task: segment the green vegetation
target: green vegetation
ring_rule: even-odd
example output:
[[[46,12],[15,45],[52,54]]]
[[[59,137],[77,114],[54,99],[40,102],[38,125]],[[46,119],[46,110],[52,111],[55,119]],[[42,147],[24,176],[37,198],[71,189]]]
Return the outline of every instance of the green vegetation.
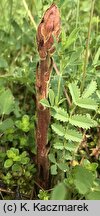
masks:
[[[52,4],[52,0],[31,0],[29,1],[1,0],[0,5],[0,12],[2,15],[0,19],[0,199],[40,199],[44,200],[53,199],[65,199],[69,200],[78,199],[100,200],[100,2],[92,0],[55,0],[54,2],[60,10],[61,18],[61,30],[60,41],[56,46],[56,51],[53,56],[54,65],[49,86],[49,90],[48,99],[42,99],[41,104],[46,107],[49,107],[51,115],[51,121],[49,126],[48,139],[50,146],[50,150],[48,156],[50,164],[50,178],[49,189],[45,190],[39,185],[36,161],[36,123],[37,119],[36,110],[36,90],[35,86],[36,80],[36,69],[39,58],[37,50],[36,37],[36,30],[45,10]]]

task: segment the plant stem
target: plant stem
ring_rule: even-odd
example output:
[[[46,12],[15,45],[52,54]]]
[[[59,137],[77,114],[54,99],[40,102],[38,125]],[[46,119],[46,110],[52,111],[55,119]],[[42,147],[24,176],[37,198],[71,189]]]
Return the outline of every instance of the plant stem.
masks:
[[[0,187],[0,192],[3,192],[11,194],[15,194],[15,192],[11,191],[1,188]]]
[[[86,44],[85,56],[84,61],[83,70],[83,74],[81,86],[81,93],[83,91],[84,87],[85,79],[86,75],[86,71],[88,62],[88,59],[89,45],[91,32],[92,20],[93,15],[94,7],[95,0],[91,0],[91,5],[90,16],[89,23],[88,32]]]
[[[72,105],[71,99],[70,98],[65,87],[64,88],[64,93],[68,103],[69,107],[73,106]],[[53,67],[57,75],[61,74],[60,73],[55,62],[53,60]]]
[[[13,0],[10,1],[10,5],[9,18],[9,34],[11,31],[11,26],[12,14],[13,4]]]
[[[76,28],[78,28],[79,16],[79,6],[80,0],[77,0],[77,4],[76,13]],[[75,49],[76,40],[74,43],[73,49],[74,47],[74,51]]]
[[[46,189],[48,188],[49,178],[49,167],[48,154],[49,150],[48,139],[48,129],[50,121],[50,110],[47,108],[41,105],[40,100],[48,97],[48,86],[50,78],[50,75],[52,70],[53,62],[52,58],[50,58],[51,62],[49,66],[48,55],[45,60],[40,60],[39,64],[37,68],[36,76],[36,80],[37,98],[37,127],[36,134],[37,152],[37,157],[38,173],[39,185],[44,188]]]
[[[77,0],[77,5],[76,18],[76,29],[78,27],[79,15],[79,6],[80,0]]]
[[[36,92],[37,112],[37,121],[36,136],[37,152],[37,156],[38,176],[38,182],[43,188],[47,189],[49,185],[49,165],[48,154],[50,147],[49,148],[48,137],[48,129],[50,121],[50,112],[49,108],[46,107],[41,104],[41,99],[46,99],[48,96],[48,86],[50,81],[50,77],[53,65],[53,60],[51,56],[55,50],[54,44],[54,40],[53,36],[54,34],[57,41],[60,33],[60,16],[59,11],[56,5],[52,4],[46,11],[38,27],[36,36],[39,55],[40,56],[40,60],[38,64],[37,63],[36,78]]]
[[[31,13],[31,11],[30,11],[26,2],[26,0],[23,0],[23,4],[25,8],[30,19],[34,26],[35,30],[37,30],[37,26]]]
[[[64,86],[64,93],[66,97],[69,107],[73,106],[72,105],[71,99],[70,99],[66,89]]]
[[[61,79],[62,75],[59,74],[58,87],[57,95],[56,100],[56,105],[58,106],[60,95],[60,91],[61,83]]]

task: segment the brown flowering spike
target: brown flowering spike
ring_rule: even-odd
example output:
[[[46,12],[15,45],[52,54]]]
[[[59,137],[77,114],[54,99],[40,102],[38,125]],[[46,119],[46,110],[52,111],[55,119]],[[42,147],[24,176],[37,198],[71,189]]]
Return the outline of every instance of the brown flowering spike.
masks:
[[[53,3],[50,7],[45,13],[40,24],[39,24],[37,32],[37,41],[39,54],[41,59],[42,59],[46,58],[48,51],[50,54],[50,50],[52,50],[52,48],[54,41],[53,37],[54,37],[58,40],[60,32],[60,16],[59,11],[56,5],[54,4]]]
[[[54,43],[54,36],[58,42],[59,38],[60,30],[60,18],[59,11],[56,5],[52,4],[49,9],[45,12],[44,16],[38,27],[37,34],[37,43],[40,60],[38,64],[37,63],[36,80],[36,88],[37,108],[37,125],[36,134],[37,154],[38,175],[38,183],[39,183],[41,187],[46,188],[44,189],[48,188],[49,182],[49,169],[48,154],[49,150],[48,139],[48,129],[50,121],[50,113],[49,108],[44,107],[40,102],[41,99],[46,99],[48,96],[48,88],[50,79],[50,75],[52,70],[53,65],[53,61],[51,55],[54,51],[55,50]]]

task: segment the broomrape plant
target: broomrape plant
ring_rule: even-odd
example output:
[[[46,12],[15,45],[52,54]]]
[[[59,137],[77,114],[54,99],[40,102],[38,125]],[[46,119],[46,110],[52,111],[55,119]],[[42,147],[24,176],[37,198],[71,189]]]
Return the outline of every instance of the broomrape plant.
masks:
[[[1,4],[2,16],[0,20],[0,199],[40,199],[44,200],[53,199],[100,199],[100,117],[100,77],[99,73],[100,67],[100,50],[99,45],[100,41],[99,30],[100,32],[99,21],[99,17],[100,9],[98,1],[92,0],[77,1],[61,0],[52,2],[52,0],[46,1],[39,0],[29,1],[14,1],[1,0]]]

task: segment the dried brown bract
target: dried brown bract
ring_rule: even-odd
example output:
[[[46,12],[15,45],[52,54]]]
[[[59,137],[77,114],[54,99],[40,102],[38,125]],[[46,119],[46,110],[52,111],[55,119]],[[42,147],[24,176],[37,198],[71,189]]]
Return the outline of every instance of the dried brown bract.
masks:
[[[60,16],[59,11],[56,5],[54,4],[52,4],[49,9],[48,8],[44,15],[41,22],[38,27],[37,34],[37,41],[39,54],[41,59],[45,59],[47,55],[47,53],[51,54],[53,53],[55,49],[53,45],[54,43],[54,36],[58,42],[58,38],[60,33]]]

